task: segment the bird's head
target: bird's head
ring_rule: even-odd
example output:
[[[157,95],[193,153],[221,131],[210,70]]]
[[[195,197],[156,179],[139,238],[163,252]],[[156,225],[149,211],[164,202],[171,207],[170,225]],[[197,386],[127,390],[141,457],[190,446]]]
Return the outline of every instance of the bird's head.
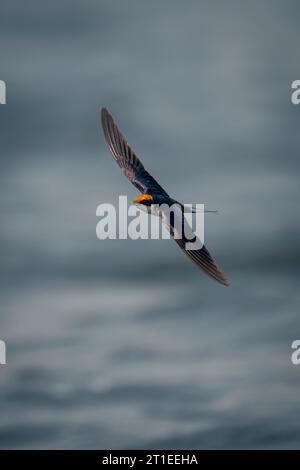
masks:
[[[148,207],[152,204],[153,204],[153,196],[152,196],[148,194],[143,194],[135,198],[133,202],[136,204],[142,205]]]

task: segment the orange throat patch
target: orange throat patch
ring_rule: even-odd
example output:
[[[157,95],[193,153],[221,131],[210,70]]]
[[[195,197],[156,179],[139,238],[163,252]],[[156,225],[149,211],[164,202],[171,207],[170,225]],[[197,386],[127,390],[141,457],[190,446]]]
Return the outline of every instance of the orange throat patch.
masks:
[[[151,195],[147,194],[143,194],[143,195],[136,197],[133,202],[137,203],[141,203],[146,200],[153,200],[153,197]]]

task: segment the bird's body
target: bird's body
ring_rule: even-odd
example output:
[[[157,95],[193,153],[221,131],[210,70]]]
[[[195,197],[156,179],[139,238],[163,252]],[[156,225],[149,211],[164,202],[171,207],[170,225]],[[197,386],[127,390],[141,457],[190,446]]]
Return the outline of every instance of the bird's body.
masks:
[[[172,237],[185,254],[200,268],[213,278],[222,284],[228,286],[229,282],[213,259],[204,245],[200,243],[201,249],[187,249],[186,247],[188,242],[200,242],[182,215],[184,205],[172,198],[168,194],[146,170],[121,133],[114,122],[112,117],[104,107],[101,112],[101,120],[105,138],[114,158],[126,176],[132,183],[142,194],[134,199],[135,204],[142,210],[146,211],[147,213],[161,217],[168,229]],[[168,208],[172,208],[171,218]]]

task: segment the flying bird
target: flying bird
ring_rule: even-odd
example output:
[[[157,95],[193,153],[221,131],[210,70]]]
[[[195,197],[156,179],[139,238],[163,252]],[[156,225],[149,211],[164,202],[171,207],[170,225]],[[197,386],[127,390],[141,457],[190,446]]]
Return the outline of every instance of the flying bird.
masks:
[[[146,170],[141,162],[119,130],[112,117],[106,108],[102,108],[101,113],[101,118],[102,126],[105,138],[113,157],[130,182],[143,194],[135,198],[133,202],[146,211],[160,215],[163,219],[163,213],[157,213],[157,208],[163,204],[169,206],[177,205],[182,211],[184,206],[170,196]],[[197,250],[190,250],[186,249],[186,243],[191,242],[191,238],[186,236],[186,229],[182,230],[181,238],[175,238],[176,228],[174,220],[170,218],[168,228],[172,237],[184,253],[199,267],[207,274],[223,285],[228,286],[230,282],[225,276],[210,254],[206,247],[201,242],[201,248]],[[193,234],[194,240],[197,240],[197,236]]]

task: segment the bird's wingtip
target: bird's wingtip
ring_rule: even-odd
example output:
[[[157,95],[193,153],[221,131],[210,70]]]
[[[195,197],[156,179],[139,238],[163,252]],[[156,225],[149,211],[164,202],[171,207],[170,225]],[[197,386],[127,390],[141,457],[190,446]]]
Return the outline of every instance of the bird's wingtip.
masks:
[[[226,278],[222,280],[223,285],[227,287],[231,284],[231,281],[228,279]]]
[[[108,122],[113,119],[112,118],[106,107],[102,107],[101,110],[101,120],[103,129],[105,129],[107,125],[107,121]]]

